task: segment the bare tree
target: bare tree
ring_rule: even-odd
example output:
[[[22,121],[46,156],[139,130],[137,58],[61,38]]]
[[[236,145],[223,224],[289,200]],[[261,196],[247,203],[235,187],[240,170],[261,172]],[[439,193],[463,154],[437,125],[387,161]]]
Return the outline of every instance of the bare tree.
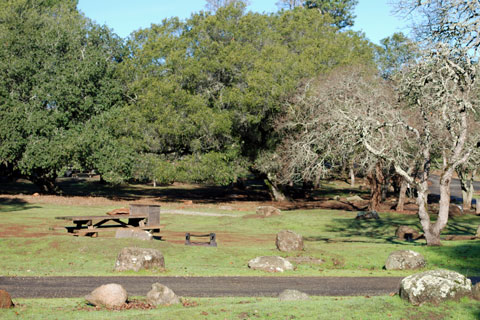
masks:
[[[394,0],[395,6],[398,12],[411,19],[413,23],[413,27],[417,37],[428,43],[443,43],[455,48],[463,48],[467,50],[471,49],[475,51],[474,54],[477,55],[477,51],[480,45],[480,1],[474,0]]]
[[[434,110],[428,110],[436,115],[438,119],[431,119],[438,127],[429,127],[437,129],[442,128],[444,132],[436,137],[441,143],[439,150],[442,160],[440,182],[440,191],[441,195],[439,217],[435,225],[431,227],[432,235],[436,238],[448,219],[448,211],[450,199],[450,184],[453,172],[457,169],[462,172],[472,163],[471,159],[477,146],[478,138],[472,122],[478,108],[476,81],[479,54],[478,49],[480,45],[479,29],[480,21],[480,2],[476,0],[398,0],[396,4],[399,11],[405,13],[412,19],[414,30],[418,39],[422,41],[423,48],[431,54],[423,56],[422,61],[413,73],[404,78],[407,91],[403,92],[419,105],[430,104]],[[464,192],[465,205],[469,206],[468,192]],[[459,176],[465,183],[466,177]]]
[[[460,182],[462,194],[463,204],[463,210],[470,210],[471,208],[474,192],[474,181],[477,171],[480,166],[480,148],[479,142],[470,139],[470,143],[466,148],[471,151],[471,155],[468,160],[468,161],[461,165],[456,168],[456,172],[458,176]],[[472,131],[476,132],[480,132],[479,123],[477,122],[472,122],[468,123],[472,126]]]
[[[375,127],[365,128],[363,142],[368,150],[379,157],[393,161],[397,172],[405,178],[407,182],[415,186],[418,192],[417,203],[419,207],[419,217],[428,245],[440,245],[440,234],[448,222],[448,218],[450,199],[450,187],[452,176],[456,168],[466,162],[471,154],[471,149],[467,148],[469,140],[476,140],[469,124],[468,120],[476,106],[476,66],[463,49],[454,49],[448,46],[439,44],[426,55],[415,65],[405,71],[400,81],[400,92],[409,106],[409,111],[416,115],[415,119],[408,121],[404,114],[396,123],[386,121]],[[410,175],[407,167],[398,160],[398,156],[385,149],[382,141],[386,135],[392,138],[390,130],[394,125],[414,133],[412,140],[415,144],[404,144],[421,157],[415,160],[421,165],[420,177]],[[440,205],[438,218],[435,223],[431,222],[427,209],[428,183],[431,164],[437,155],[442,160],[440,166]],[[379,139],[377,132],[380,128],[384,137]]]
[[[381,161],[366,151],[359,138],[360,123],[348,118],[344,115],[358,109],[359,115],[365,115],[366,109],[361,106],[368,104],[373,105],[377,102],[380,109],[392,99],[393,95],[387,83],[376,75],[376,70],[372,68],[357,66],[338,69],[328,74],[307,82],[299,88],[298,92],[290,99],[286,108],[287,112],[278,122],[278,129],[282,132],[284,139],[276,151],[275,156],[277,168],[276,175],[278,180],[284,184],[292,182],[301,183],[307,180],[317,186],[320,180],[326,178],[332,172],[346,165],[352,165],[354,158],[356,166],[362,168],[366,171],[371,190],[371,197],[370,210],[377,210],[382,196],[382,188],[386,181],[389,163]]]
[[[249,5],[249,1],[247,0],[206,0],[206,2],[207,2],[205,6],[207,10],[214,12],[218,10],[220,8],[225,7],[232,4],[238,3],[242,3],[246,6]]]
[[[299,0],[278,0],[276,4],[278,8],[283,9],[288,9],[290,10],[295,8],[296,7],[303,6],[303,1]]]
[[[398,103],[388,82],[364,68],[353,68],[336,71],[314,84],[314,89],[297,96],[283,125],[290,129],[292,133],[279,153],[284,159],[281,175],[291,180],[297,176],[309,179],[328,170],[336,160],[350,153],[369,152],[369,164],[377,164],[380,158],[386,167],[393,166],[396,172],[417,190],[418,214],[428,245],[440,245],[440,234],[447,224],[450,198],[450,183],[455,169],[469,159],[472,150],[466,146],[478,140],[468,120],[476,109],[476,64],[472,62],[463,50],[440,45],[433,48],[413,65],[399,74],[396,90],[402,100]],[[439,214],[435,222],[431,221],[428,210],[428,183],[432,162],[440,158],[440,190],[441,196]],[[372,192],[371,209],[378,201],[378,193]],[[379,178],[371,182],[372,191],[382,178],[377,174]]]

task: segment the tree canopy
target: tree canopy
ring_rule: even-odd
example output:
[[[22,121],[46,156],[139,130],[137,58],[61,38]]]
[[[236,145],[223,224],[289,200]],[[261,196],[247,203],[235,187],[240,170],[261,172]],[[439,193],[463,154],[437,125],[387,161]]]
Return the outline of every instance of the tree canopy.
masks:
[[[99,163],[105,166],[104,162],[94,161],[97,151],[102,152],[102,146],[114,144],[114,138],[108,135],[94,147],[94,141],[100,131],[106,134],[108,130],[101,118],[122,104],[123,96],[121,84],[116,75],[116,66],[123,56],[121,40],[104,27],[95,24],[76,11],[76,1],[39,1],[17,0],[2,3],[0,13],[0,96],[0,163],[37,183],[45,192],[52,192],[55,188],[54,181],[58,174],[67,166],[73,163],[84,165],[88,163],[94,168],[100,168]],[[111,167],[111,172],[119,169]]]
[[[273,118],[283,109],[281,101],[294,91],[300,80],[322,73],[336,66],[357,62],[373,63],[373,48],[361,34],[353,32],[338,32],[329,15],[320,15],[312,10],[298,9],[271,15],[246,12],[244,6],[237,4],[219,8],[214,15],[207,12],[196,13],[183,22],[175,18],[165,20],[160,24],[133,34],[128,43],[131,52],[125,64],[125,72],[129,77],[131,101],[127,121],[137,134],[140,154],[155,155],[161,165],[170,166],[178,179],[182,176],[197,181],[207,181],[219,183],[229,183],[245,172],[262,151],[271,148],[276,143],[273,131]],[[207,170],[197,170],[195,164],[212,163]]]

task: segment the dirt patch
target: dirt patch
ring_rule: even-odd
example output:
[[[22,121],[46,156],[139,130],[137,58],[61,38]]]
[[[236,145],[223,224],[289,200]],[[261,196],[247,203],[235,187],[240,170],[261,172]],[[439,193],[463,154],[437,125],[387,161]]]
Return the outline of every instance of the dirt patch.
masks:
[[[0,224],[0,238],[11,238],[15,237],[26,238],[34,238],[55,235],[55,234],[56,233],[44,231],[46,232],[38,232],[32,231],[26,226],[22,226],[7,224]],[[45,230],[49,229],[45,226]]]
[[[74,309],[76,311],[89,311],[110,310],[118,311],[129,310],[147,310],[156,309],[156,306],[155,306],[144,301],[136,300],[131,300],[119,307],[108,308],[104,307],[87,305],[81,305]]]
[[[61,244],[57,241],[51,241],[49,244],[50,248],[57,249],[59,249],[60,245]]]

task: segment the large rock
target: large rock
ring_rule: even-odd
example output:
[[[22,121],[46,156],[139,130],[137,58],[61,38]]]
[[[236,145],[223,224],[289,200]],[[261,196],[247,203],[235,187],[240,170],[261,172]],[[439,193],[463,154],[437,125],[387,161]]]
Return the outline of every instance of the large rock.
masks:
[[[281,301],[294,301],[305,300],[309,300],[309,298],[308,294],[302,292],[297,290],[290,289],[286,289],[280,293],[278,299]]]
[[[421,236],[419,232],[411,227],[403,225],[398,227],[395,233],[396,237],[401,240],[416,239],[417,239]]]
[[[142,240],[148,240],[146,241],[152,240],[153,236],[150,232],[144,230],[128,229],[118,229],[115,234],[115,238],[132,238]]]
[[[276,246],[278,250],[286,252],[291,251],[299,251],[303,250],[303,237],[300,235],[292,231],[288,230],[283,230],[276,234]]]
[[[164,271],[165,265],[163,254],[159,251],[155,249],[145,248],[127,247],[122,249],[122,250],[118,256],[115,265],[115,271],[123,271],[132,270],[137,272],[142,269],[150,269]]]
[[[169,288],[159,283],[154,283],[151,290],[147,294],[147,302],[153,305],[171,305],[180,303],[179,297]]]
[[[101,286],[92,291],[89,295],[85,296],[85,299],[90,303],[96,306],[104,306],[108,308],[120,307],[125,304],[128,297],[126,290],[120,285],[112,283]]]
[[[275,256],[264,256],[258,257],[253,259],[248,262],[248,267],[255,270],[262,270],[268,272],[283,272],[286,270],[293,270],[293,265],[287,260],[281,257]]]
[[[447,270],[434,270],[412,275],[405,278],[401,281],[400,288],[400,296],[414,305],[420,305],[424,303],[432,303],[437,304],[446,300],[458,299],[465,296],[470,296],[472,291],[471,281],[467,278],[459,273]]]
[[[411,250],[403,250],[397,251],[391,253],[387,259],[384,267],[388,270],[396,270],[415,269],[422,268],[426,266],[425,258],[421,254]]]
[[[259,206],[256,211],[257,214],[260,215],[267,217],[269,217],[275,215],[281,215],[281,211],[278,209],[272,206]]]
[[[459,216],[463,215],[463,208],[461,206],[454,204],[450,204],[449,209],[449,215],[450,217],[455,216]]]
[[[6,291],[4,290],[0,290],[0,308],[10,308],[14,306],[13,302],[12,302],[10,294]]]

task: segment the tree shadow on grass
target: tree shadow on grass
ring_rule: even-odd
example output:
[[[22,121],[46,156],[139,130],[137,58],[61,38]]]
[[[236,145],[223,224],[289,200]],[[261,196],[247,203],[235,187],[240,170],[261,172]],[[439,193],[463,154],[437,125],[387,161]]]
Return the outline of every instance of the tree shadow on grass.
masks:
[[[21,199],[15,198],[10,198],[0,197],[0,213],[19,211],[28,209],[39,208],[36,206],[34,206]]]
[[[429,247],[430,257],[428,262],[438,267],[456,271],[468,277],[476,277],[473,282],[480,282],[480,240],[471,240],[469,241],[465,241],[449,243],[448,244],[444,241],[444,245],[439,247]]]
[[[444,231],[443,230],[443,234],[454,235],[470,235],[474,236],[476,232],[477,228],[480,223],[480,218],[472,215],[450,218]]]
[[[415,229],[420,230],[418,221],[416,221],[410,216],[399,216],[394,218],[390,217],[383,217],[380,219],[363,220],[347,219],[333,219],[332,223],[326,227],[329,231],[337,234],[340,239],[326,239],[323,237],[312,237],[305,239],[311,241],[360,242],[368,243],[377,242],[380,240],[390,243],[399,244],[412,245],[412,242],[407,242],[396,238],[395,231],[399,225],[404,225],[409,226]],[[414,240],[414,244],[419,242]]]

